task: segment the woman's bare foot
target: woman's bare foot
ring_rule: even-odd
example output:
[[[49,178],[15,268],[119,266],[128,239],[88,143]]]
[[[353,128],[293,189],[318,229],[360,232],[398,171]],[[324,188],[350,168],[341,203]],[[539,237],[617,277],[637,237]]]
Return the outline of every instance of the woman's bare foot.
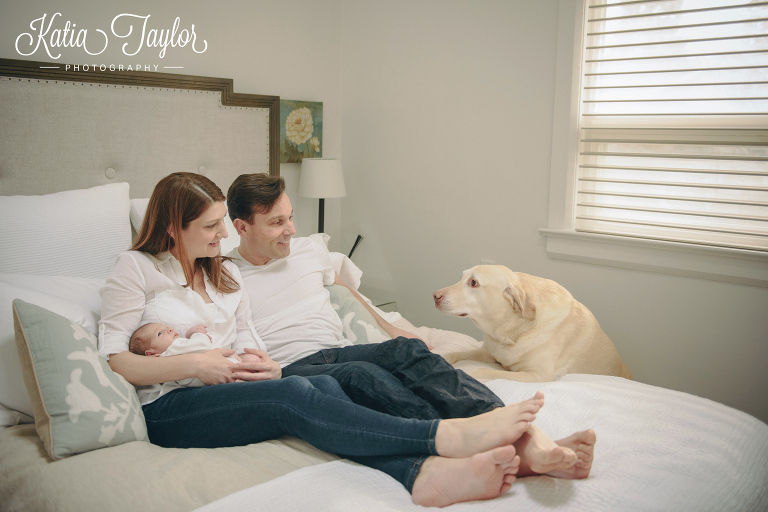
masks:
[[[519,477],[569,470],[578,460],[577,453],[569,446],[561,446],[553,441],[540,429],[532,424],[529,429],[515,444],[518,453],[521,459],[520,471],[518,473]]]
[[[532,399],[498,408],[486,413],[470,418],[451,419],[441,421],[436,434],[435,443],[438,454],[444,457],[468,457],[500,446],[512,444],[528,431],[531,422],[535,419],[535,415],[544,404],[544,396],[540,391]]]
[[[509,490],[516,477],[520,461],[513,446],[502,446],[486,452],[476,454],[468,458],[429,457],[423,463],[412,488],[412,500],[416,505],[443,507],[454,503],[495,498]]]
[[[569,479],[583,479],[588,477],[590,473],[593,459],[594,449],[596,441],[596,434],[592,429],[575,433],[568,437],[554,442],[559,446],[571,449],[577,454],[577,460],[573,466],[564,470],[548,472],[548,475],[558,478]]]

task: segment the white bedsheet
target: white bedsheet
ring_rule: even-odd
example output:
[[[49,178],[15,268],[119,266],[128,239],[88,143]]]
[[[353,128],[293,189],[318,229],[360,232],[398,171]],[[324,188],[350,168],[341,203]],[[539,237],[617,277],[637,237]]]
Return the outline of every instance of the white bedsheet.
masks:
[[[498,380],[487,384],[507,403],[519,401],[542,389],[547,400],[536,423],[555,440],[578,430],[595,428],[598,437],[592,474],[588,480],[570,481],[541,476],[519,479],[507,494],[495,500],[452,505],[451,510],[513,511],[544,511],[561,510],[590,512],[601,511],[768,511],[768,426],[753,417],[723,405],[687,394],[613,377],[585,375],[568,375],[559,381],[550,383],[521,383]],[[334,461],[301,469],[279,478],[228,496],[201,508],[197,512],[233,512],[260,509],[275,511],[403,511],[423,509],[412,504],[408,493],[400,484],[383,473],[346,461]]]

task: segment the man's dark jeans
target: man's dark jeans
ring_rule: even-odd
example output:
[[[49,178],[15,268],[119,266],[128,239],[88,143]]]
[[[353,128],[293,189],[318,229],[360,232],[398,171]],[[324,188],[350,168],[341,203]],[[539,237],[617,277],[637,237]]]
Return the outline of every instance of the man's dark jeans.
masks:
[[[461,418],[474,416],[504,405],[502,401],[485,386],[462,371],[453,368],[442,356],[432,353],[422,341],[400,337],[386,342],[322,350],[282,368],[283,376],[297,375],[301,376],[328,375],[336,379],[349,397],[356,403],[378,411],[401,417],[422,419]]]

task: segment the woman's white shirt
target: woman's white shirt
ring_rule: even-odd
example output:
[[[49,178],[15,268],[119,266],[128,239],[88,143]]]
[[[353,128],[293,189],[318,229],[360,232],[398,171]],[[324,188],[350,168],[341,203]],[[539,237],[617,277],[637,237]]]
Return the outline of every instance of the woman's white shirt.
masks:
[[[200,294],[185,286],[186,280],[181,264],[168,251],[155,257],[139,251],[128,251],[118,256],[114,269],[101,292],[102,302],[101,319],[99,325],[99,352],[104,357],[129,350],[130,337],[135,330],[146,323],[160,323],[171,327],[183,334],[194,325],[203,324],[216,342],[214,348],[232,348],[240,355],[247,348],[265,350],[265,346],[253,327],[248,295],[242,292],[243,283],[237,266],[227,260],[224,265],[241,287],[237,292],[226,294],[218,292],[210,283],[206,275],[204,281],[206,291],[213,303],[206,303]],[[140,402],[144,405],[181,386],[175,382],[171,381],[160,384],[136,387]]]

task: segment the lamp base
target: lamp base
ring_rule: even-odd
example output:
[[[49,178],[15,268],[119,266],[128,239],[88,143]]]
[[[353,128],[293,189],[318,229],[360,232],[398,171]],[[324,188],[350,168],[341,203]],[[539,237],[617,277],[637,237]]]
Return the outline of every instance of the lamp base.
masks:
[[[324,231],[324,203],[325,199],[320,197],[319,202],[318,225],[318,233],[323,233]]]

